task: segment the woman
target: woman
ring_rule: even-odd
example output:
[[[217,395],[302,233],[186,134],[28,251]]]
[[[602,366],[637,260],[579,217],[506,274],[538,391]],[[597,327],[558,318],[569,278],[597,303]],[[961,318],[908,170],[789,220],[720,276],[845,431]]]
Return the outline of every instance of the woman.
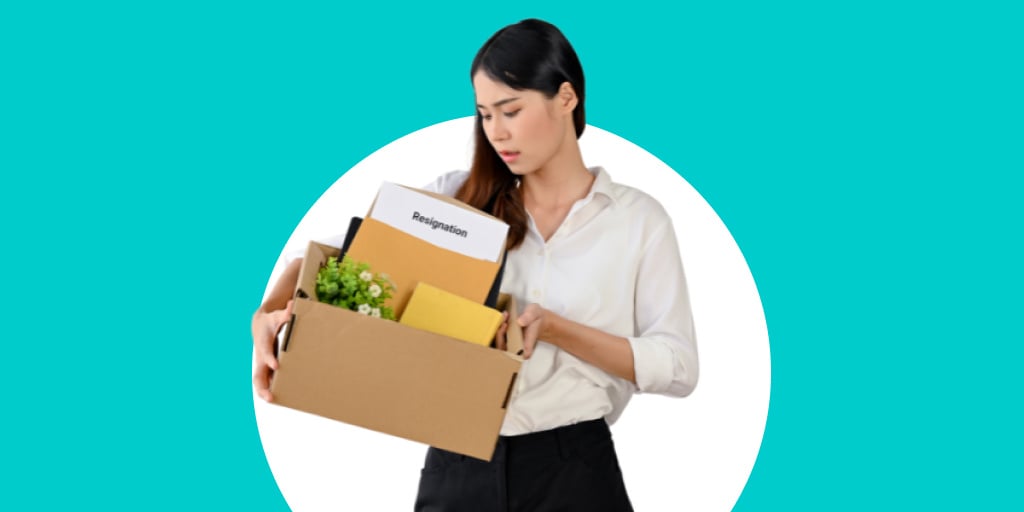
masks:
[[[509,224],[508,254],[502,288],[528,306],[515,321],[524,329],[525,359],[492,461],[486,462],[434,448],[428,450],[415,508],[419,511],[625,511],[632,510],[607,426],[618,418],[634,392],[686,396],[695,388],[698,372],[694,331],[683,271],[671,221],[659,203],[640,191],[614,183],[603,168],[585,168],[577,140],[585,128],[583,71],[575,51],[556,26],[532,18],[501,29],[484,44],[473,61],[470,74],[477,104],[475,151],[471,171],[449,173],[427,187],[489,211]],[[292,263],[252,322],[259,366],[253,382],[262,398],[269,400],[268,377],[277,364],[273,356],[273,337],[290,314],[284,304],[294,285],[299,265]],[[499,330],[498,343],[503,344],[505,325]]]

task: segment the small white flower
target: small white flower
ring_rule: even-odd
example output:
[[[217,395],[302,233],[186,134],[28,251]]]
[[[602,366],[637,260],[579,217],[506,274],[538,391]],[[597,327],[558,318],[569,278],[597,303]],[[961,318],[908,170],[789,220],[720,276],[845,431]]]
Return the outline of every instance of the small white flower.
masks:
[[[368,271],[364,271],[360,273],[360,279],[367,282],[371,281],[373,278],[373,274]]]
[[[367,315],[371,313],[371,307],[367,304],[360,304],[358,307],[358,313],[360,314]]]
[[[380,318],[381,316],[381,312],[379,308],[372,308],[370,315],[371,316],[376,318]]]
[[[380,296],[382,292],[382,290],[380,286],[376,284],[371,284],[368,289],[368,291],[371,296],[371,297],[376,298]]]

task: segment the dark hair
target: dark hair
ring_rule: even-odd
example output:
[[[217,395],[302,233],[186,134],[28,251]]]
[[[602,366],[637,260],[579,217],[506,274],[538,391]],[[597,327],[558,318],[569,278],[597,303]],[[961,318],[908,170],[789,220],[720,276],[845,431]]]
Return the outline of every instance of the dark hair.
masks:
[[[504,27],[487,40],[475,56],[470,71],[470,81],[481,71],[494,80],[505,84],[514,89],[539,91],[549,98],[554,97],[563,83],[567,82],[574,88],[578,101],[573,113],[574,128],[578,139],[585,128],[584,100],[585,96],[583,70],[577,55],[568,41],[558,28],[551,24],[537,19],[527,19],[515,24]],[[510,225],[507,247],[513,249],[521,244],[527,231],[528,219],[518,185],[518,180],[491,145],[483,131],[481,114],[477,111],[475,125],[475,147],[469,177],[456,194],[456,198],[472,206],[489,212]]]

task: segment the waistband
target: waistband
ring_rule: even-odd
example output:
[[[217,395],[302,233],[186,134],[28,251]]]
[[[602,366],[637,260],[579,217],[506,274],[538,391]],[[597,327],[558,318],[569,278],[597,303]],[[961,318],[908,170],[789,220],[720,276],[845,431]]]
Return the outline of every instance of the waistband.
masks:
[[[607,423],[603,417],[545,431],[513,436],[499,436],[495,454],[506,457],[543,456],[558,453],[564,458],[590,444],[611,438],[611,434]]]

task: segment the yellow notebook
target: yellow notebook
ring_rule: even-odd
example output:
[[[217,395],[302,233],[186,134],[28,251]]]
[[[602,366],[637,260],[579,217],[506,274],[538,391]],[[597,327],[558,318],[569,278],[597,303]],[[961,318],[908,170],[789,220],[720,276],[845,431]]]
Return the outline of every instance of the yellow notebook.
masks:
[[[400,319],[401,324],[485,346],[489,345],[502,321],[502,314],[498,311],[420,281],[416,287]]]

